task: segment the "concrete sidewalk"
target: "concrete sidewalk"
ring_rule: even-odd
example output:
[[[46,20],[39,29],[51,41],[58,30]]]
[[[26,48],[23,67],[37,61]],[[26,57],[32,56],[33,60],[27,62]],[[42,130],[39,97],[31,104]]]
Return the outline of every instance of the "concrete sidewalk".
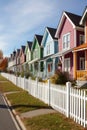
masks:
[[[56,111],[52,109],[37,109],[39,110],[35,110],[24,113],[21,114],[21,118],[30,118],[41,115],[52,113],[56,113]]]

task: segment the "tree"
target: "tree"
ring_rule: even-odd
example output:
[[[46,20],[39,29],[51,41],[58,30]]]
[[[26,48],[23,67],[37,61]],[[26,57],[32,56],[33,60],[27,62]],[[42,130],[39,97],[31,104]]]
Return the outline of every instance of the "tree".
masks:
[[[7,67],[8,60],[6,59],[8,58],[4,58],[0,64],[0,71],[4,71]]]
[[[4,51],[0,50],[0,59],[3,59],[3,52]]]

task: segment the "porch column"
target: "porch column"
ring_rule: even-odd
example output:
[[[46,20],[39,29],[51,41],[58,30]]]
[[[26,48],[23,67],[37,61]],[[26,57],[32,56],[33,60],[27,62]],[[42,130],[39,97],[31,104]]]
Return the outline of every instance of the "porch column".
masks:
[[[52,73],[54,76],[55,70],[55,58],[53,58],[53,68]]]
[[[47,74],[46,71],[47,73],[46,61],[44,61],[44,78],[48,77],[47,76]]]
[[[33,76],[34,74],[34,63],[32,64],[33,66]]]
[[[87,49],[85,52],[85,69],[87,72]]]
[[[40,77],[40,62],[38,62],[38,77]]]
[[[75,80],[77,77],[76,73],[77,67],[77,52],[73,52],[73,76]]]
[[[62,56],[62,72],[64,72],[64,56]]]

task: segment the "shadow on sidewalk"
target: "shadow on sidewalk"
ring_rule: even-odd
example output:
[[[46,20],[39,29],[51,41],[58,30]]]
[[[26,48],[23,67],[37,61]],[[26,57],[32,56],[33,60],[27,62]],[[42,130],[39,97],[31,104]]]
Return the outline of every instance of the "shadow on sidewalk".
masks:
[[[0,109],[10,109],[12,108],[7,105],[0,104]]]
[[[21,104],[17,104],[19,105],[14,105],[10,106],[12,107],[12,109],[23,107],[26,108],[30,108],[41,109],[42,108],[47,109],[51,109],[51,107],[50,106],[46,106],[34,105],[29,105]]]

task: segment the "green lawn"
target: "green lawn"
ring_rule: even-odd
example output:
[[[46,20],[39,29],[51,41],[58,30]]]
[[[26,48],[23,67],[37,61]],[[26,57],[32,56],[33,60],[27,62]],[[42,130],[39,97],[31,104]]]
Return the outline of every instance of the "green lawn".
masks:
[[[0,82],[0,92],[11,92],[18,91],[20,92],[8,94],[6,95],[9,101],[11,102],[12,106],[16,111],[19,115],[24,112],[38,109],[43,108],[49,108],[48,105],[39,100],[28,94],[29,93],[25,91],[12,84],[12,83],[8,81],[4,78],[1,75],[0,77],[0,81],[6,81],[4,82]],[[53,114],[49,114],[35,117],[26,119],[27,118],[22,119],[27,129],[28,130],[83,130],[85,129],[75,123],[73,120],[69,119],[68,119],[63,115],[57,112],[58,113]]]
[[[27,130],[83,130],[85,129],[75,123],[73,120],[67,118],[63,115],[59,113],[55,113],[53,114],[49,114],[41,116],[31,118],[27,119],[24,119],[24,122],[27,128]]]
[[[0,75],[0,92],[4,93],[5,92],[18,91],[22,91],[22,89],[13,84],[9,81],[5,79],[5,78]]]
[[[7,81],[7,79],[0,75],[0,81]]]
[[[48,105],[44,103],[38,99],[37,99],[32,96],[27,93],[29,92],[23,91],[19,93],[16,93],[8,94],[7,97],[10,101],[14,109],[19,113],[20,113],[24,112],[38,109],[43,108],[48,108]]]

